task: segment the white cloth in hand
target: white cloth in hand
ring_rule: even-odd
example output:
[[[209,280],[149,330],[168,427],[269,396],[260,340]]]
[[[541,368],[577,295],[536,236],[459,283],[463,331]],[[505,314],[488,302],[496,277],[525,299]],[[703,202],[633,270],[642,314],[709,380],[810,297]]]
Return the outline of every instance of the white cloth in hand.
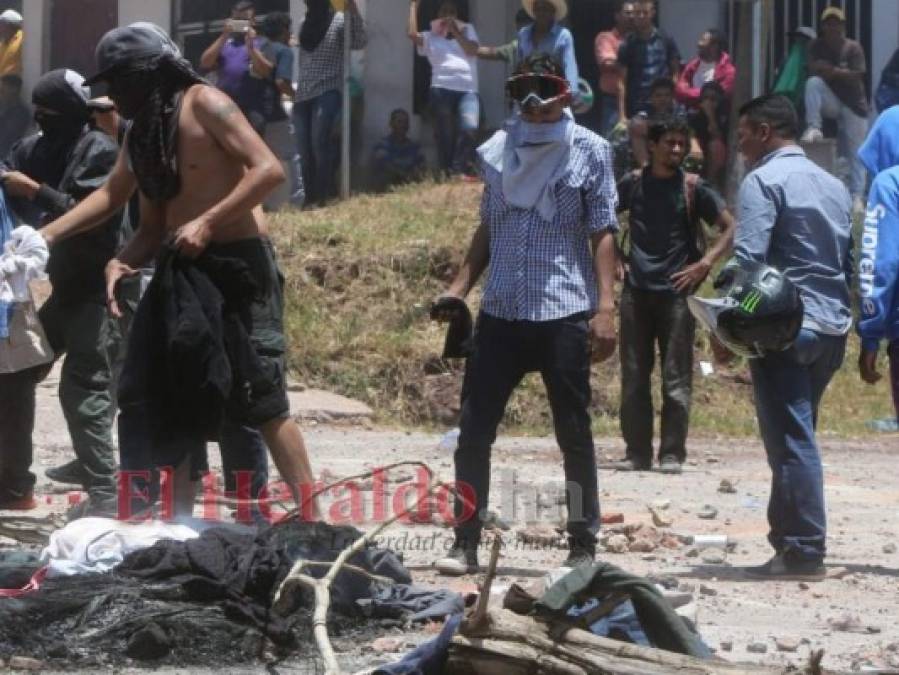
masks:
[[[30,226],[21,226],[13,230],[0,255],[0,302],[26,302],[31,300],[29,281],[45,278],[46,265],[49,259],[49,250],[43,236]]]

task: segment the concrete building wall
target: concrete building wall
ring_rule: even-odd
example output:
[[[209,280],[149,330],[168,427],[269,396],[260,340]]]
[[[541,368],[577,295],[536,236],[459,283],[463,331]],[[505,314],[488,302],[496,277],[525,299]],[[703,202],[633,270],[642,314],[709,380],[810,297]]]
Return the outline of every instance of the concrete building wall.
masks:
[[[172,0],[119,0],[118,11],[119,25],[124,26],[139,21],[147,21],[157,24],[167,31],[171,31],[172,15]]]
[[[25,36],[23,50],[23,68],[24,94],[25,100],[30,100],[30,91],[36,81],[45,70],[45,66],[49,61],[49,14],[48,7],[51,0],[30,0],[23,4],[23,28]]]
[[[724,3],[717,0],[665,0],[659,3],[659,24],[675,41],[679,49],[684,63],[696,55],[696,43],[702,32],[713,27],[724,28]]]

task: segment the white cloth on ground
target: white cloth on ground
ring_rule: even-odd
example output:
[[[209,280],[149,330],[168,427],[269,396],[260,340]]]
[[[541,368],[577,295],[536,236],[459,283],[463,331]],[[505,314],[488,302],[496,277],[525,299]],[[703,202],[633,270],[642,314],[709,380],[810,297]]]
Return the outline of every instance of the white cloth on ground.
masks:
[[[33,280],[45,278],[45,271],[49,256],[49,251],[44,237],[31,226],[21,226],[13,230],[0,255],[0,302],[31,302],[31,295],[28,283]]]
[[[49,544],[42,552],[40,561],[49,567],[48,577],[57,577],[106,572],[116,567],[129,553],[149,547],[163,539],[185,541],[198,537],[202,526],[156,521],[132,523],[106,518],[89,517],[75,520],[51,534]]]

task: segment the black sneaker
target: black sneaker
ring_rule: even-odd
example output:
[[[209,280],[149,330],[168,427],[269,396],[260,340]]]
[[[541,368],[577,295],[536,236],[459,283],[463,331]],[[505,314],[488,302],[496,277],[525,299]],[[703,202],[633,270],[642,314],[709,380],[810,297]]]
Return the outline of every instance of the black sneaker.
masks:
[[[665,474],[677,475],[682,473],[683,469],[681,461],[676,456],[668,454],[661,457],[658,471]]]
[[[744,574],[748,577],[761,580],[804,581],[818,582],[826,579],[826,568],[821,560],[797,561],[786,561],[783,556],[778,554],[762,565],[753,567],[744,568]]]
[[[118,518],[118,498],[114,496],[110,497],[89,497],[88,499],[76,504],[66,511],[65,518],[67,523],[85,517]]]
[[[651,466],[638,463],[637,461],[628,457],[622,458],[624,459],[601,463],[599,467],[601,469],[611,470],[624,472],[651,471]]]
[[[477,547],[462,546],[456,542],[445,557],[435,561],[434,566],[440,574],[451,576],[461,576],[467,574],[477,573],[479,568],[478,564]]]
[[[87,475],[80,461],[76,459],[63,465],[47,469],[45,473],[49,479],[59,483],[84,486],[87,482]]]
[[[574,568],[593,565],[595,561],[595,551],[584,547],[576,546],[571,548],[569,555],[563,564],[563,567]]]

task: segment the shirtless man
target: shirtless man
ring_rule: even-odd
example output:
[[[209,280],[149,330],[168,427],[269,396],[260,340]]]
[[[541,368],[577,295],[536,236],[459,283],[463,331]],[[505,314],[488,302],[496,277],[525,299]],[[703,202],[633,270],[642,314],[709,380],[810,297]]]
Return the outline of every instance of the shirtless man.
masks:
[[[228,95],[205,83],[181,57],[178,49],[162,29],[147,22],[110,30],[96,47],[99,73],[87,82],[104,82],[121,115],[134,122],[107,183],[74,209],[42,230],[48,246],[96,226],[125,205],[135,190],[139,189],[141,224],[133,238],[106,267],[107,299],[111,313],[120,315],[114,292],[120,280],[133,276],[160,251],[165,241],[181,255],[195,260],[210,246],[239,243],[267,245],[265,222],[260,203],[285,178],[280,164]],[[313,476],[301,433],[285,407],[281,414],[258,425],[281,476],[299,501],[299,485],[311,485]],[[190,461],[189,457],[177,467],[175,485],[176,509],[190,510],[193,495],[185,489]],[[129,469],[125,443],[122,438],[122,466]],[[276,267],[269,252],[270,268],[274,277]],[[280,297],[270,301],[280,311]],[[316,516],[313,506],[303,516]],[[257,326],[250,331],[255,342]],[[283,344],[283,334],[275,336]],[[280,314],[276,319],[280,333]],[[276,278],[272,286],[279,289]]]

